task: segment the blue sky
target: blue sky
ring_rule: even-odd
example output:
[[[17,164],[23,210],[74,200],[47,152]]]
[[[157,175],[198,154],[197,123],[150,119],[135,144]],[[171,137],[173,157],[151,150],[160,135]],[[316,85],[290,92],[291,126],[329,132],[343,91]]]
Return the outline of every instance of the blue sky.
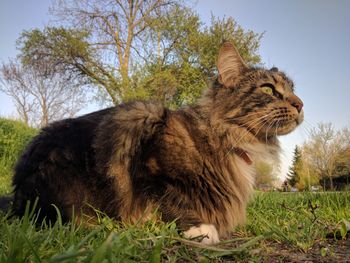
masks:
[[[287,73],[294,81],[298,96],[304,101],[305,121],[303,125],[293,133],[281,138],[283,166],[282,176],[285,173],[292,157],[292,153],[296,144],[302,144],[308,135],[306,131],[320,122],[331,122],[338,128],[350,125],[350,83],[349,79],[350,71],[350,1],[344,0],[303,0],[285,1],[269,0],[265,1],[257,0],[223,0],[219,1],[207,0],[198,0],[194,8],[200,15],[205,22],[209,22],[212,14],[218,17],[231,16],[245,29],[250,29],[258,33],[265,32],[259,52],[266,67],[276,66]],[[49,0],[0,0],[0,62],[16,56],[15,41],[23,30],[37,27],[42,28],[50,19],[48,14]],[[0,92],[0,116],[15,116],[15,110],[9,98]]]

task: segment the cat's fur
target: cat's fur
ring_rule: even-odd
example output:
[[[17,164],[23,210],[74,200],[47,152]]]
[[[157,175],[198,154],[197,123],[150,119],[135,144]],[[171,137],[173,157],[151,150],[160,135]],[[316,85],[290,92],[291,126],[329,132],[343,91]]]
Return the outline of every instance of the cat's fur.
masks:
[[[269,70],[247,67],[234,47],[228,43],[224,43],[220,50],[218,61],[219,78],[207,91],[195,106],[185,107],[175,111],[170,110],[157,103],[137,101],[96,112],[77,118],[63,120],[52,124],[42,130],[29,145],[17,164],[13,181],[14,189],[14,210],[17,215],[23,215],[27,200],[33,201],[38,197],[38,206],[42,218],[55,219],[57,214],[53,204],[59,208],[64,220],[71,220],[74,212],[80,219],[82,214],[93,217],[95,208],[118,220],[133,222],[146,217],[156,209],[160,212],[162,219],[166,221],[176,221],[180,229],[185,230],[185,236],[190,237],[201,235],[207,235],[202,242],[209,243],[216,243],[237,225],[244,222],[246,205],[252,193],[254,182],[254,161],[268,157],[276,158],[278,151],[277,135],[289,133],[302,121],[302,101],[293,94],[293,83],[282,73],[275,68]],[[261,87],[273,86],[273,95],[263,92]]]

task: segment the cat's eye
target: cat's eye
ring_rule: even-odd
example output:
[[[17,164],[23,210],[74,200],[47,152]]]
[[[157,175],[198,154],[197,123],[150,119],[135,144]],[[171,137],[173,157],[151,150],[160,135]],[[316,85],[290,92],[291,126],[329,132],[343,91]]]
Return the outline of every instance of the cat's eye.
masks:
[[[272,87],[265,85],[260,87],[261,91],[269,95],[273,96],[273,94],[274,92]]]

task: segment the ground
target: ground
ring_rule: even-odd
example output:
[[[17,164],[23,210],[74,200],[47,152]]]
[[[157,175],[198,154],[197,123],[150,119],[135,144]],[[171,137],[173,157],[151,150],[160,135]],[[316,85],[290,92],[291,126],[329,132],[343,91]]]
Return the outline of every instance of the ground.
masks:
[[[350,240],[327,240],[325,241],[321,241],[305,252],[299,250],[280,243],[270,243],[266,249],[259,254],[259,255],[263,261],[272,263],[276,262],[328,262],[350,262]]]

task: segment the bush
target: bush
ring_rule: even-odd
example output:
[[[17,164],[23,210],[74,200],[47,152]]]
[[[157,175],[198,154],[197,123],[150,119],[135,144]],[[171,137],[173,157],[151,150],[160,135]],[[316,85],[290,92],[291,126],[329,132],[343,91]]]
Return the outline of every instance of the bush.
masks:
[[[38,130],[30,127],[19,121],[0,118],[0,195],[11,192],[11,184],[12,170],[15,163],[21,153],[25,147],[29,142],[33,136],[37,134]]]

